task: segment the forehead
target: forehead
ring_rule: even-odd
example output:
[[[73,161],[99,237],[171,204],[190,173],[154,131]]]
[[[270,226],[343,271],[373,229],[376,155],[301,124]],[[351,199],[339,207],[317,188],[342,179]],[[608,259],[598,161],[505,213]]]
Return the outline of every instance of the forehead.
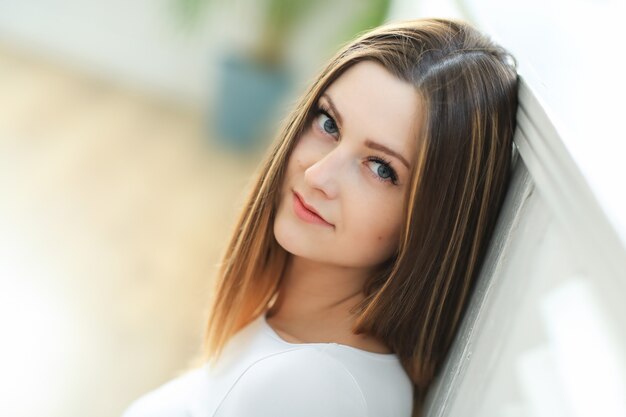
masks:
[[[419,116],[421,109],[419,96],[414,86],[405,81],[398,78],[377,62],[369,61],[363,61],[354,65],[347,70],[325,90],[325,94],[330,96],[342,119],[342,134],[347,135],[364,142],[369,139],[389,147],[404,155],[407,160],[411,161],[419,126]]]

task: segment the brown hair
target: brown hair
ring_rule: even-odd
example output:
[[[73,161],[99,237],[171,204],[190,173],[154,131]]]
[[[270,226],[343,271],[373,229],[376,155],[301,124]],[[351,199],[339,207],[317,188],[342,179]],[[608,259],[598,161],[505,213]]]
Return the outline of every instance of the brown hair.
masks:
[[[234,334],[265,311],[277,294],[288,254],[276,241],[273,234],[273,222],[284,173],[291,150],[313,115],[316,103],[327,87],[352,65],[365,60],[377,61],[398,78],[412,84],[424,104],[420,131],[415,139],[418,145],[405,208],[405,220],[396,253],[366,282],[363,301],[352,310],[357,317],[352,330],[356,333],[366,333],[382,340],[396,353],[414,385],[414,416],[420,415],[424,397],[452,342],[476,278],[508,184],[517,106],[517,62],[512,55],[464,21],[432,18],[393,22],[366,32],[342,48],[323,69],[286,119],[252,189],[223,258],[215,285],[206,332],[205,347],[210,360],[216,362],[225,345]]]

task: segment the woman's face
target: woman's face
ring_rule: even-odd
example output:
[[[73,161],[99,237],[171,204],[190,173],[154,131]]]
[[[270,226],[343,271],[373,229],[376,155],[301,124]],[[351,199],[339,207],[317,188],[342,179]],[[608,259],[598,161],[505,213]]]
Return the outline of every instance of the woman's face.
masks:
[[[420,109],[417,93],[411,85],[397,78],[378,63],[365,61],[352,66],[327,88],[317,104],[318,109],[305,131],[298,139],[288,162],[274,225],[274,234],[279,244],[288,252],[315,261],[348,267],[371,268],[387,260],[396,251],[402,222],[402,209],[415,148],[416,122]]]

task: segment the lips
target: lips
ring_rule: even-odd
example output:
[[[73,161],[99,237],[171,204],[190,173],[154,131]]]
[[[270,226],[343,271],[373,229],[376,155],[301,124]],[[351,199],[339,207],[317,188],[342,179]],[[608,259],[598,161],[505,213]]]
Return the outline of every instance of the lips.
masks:
[[[305,212],[305,216],[307,221],[312,220],[317,223],[324,223],[328,225],[333,226],[333,225],[323,218],[315,208],[307,203],[301,195],[294,191],[294,199],[295,197],[294,203],[296,206],[296,211],[303,211],[298,209],[299,205]]]

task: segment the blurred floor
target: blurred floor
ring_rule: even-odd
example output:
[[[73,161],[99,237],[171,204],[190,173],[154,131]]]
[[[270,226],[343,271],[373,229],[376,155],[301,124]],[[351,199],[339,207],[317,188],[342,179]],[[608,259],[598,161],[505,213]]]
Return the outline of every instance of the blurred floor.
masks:
[[[2,340],[0,351],[0,390],[8,396],[0,402],[0,415],[63,417],[73,416],[108,417],[118,415],[132,399],[170,378],[186,367],[199,354],[208,288],[260,155],[241,156],[218,149],[204,136],[200,111],[73,72],[56,64],[50,64],[0,45],[0,321]]]

